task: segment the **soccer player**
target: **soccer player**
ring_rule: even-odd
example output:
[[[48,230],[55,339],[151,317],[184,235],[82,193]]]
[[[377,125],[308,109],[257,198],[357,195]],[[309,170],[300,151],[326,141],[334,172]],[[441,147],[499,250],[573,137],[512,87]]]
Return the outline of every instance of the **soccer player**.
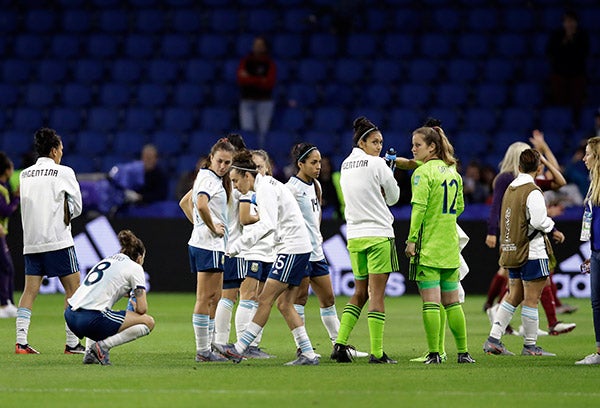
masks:
[[[412,134],[412,152],[415,160],[424,163],[414,171],[411,179],[412,189],[410,230],[406,244],[405,254],[410,258],[409,278],[417,283],[423,303],[422,311],[429,352],[423,364],[440,364],[440,332],[446,328],[441,325],[440,308],[444,306],[449,327],[454,336],[458,352],[457,363],[474,363],[475,361],[468,352],[466,323],[462,306],[459,301],[459,243],[455,219],[464,211],[464,201],[462,191],[462,180],[456,169],[456,161],[453,148],[439,126],[418,128]]]
[[[67,299],[73,295],[80,283],[80,274],[71,231],[71,219],[80,215],[82,211],[82,196],[73,169],[60,164],[63,156],[63,145],[60,137],[54,129],[40,128],[34,134],[34,147],[39,157],[35,164],[23,170],[20,175],[21,216],[23,228],[23,234],[25,266],[25,287],[19,302],[16,321],[16,354],[40,354],[28,344],[28,335],[31,319],[33,303],[38,293],[44,276],[59,278],[65,290],[65,309]],[[65,354],[82,354],[86,351],[77,338],[65,323],[66,339]]]
[[[227,231],[227,213],[232,187],[231,181],[228,174],[232,161],[235,148],[225,137],[212,146],[206,168],[200,169],[196,178],[193,189],[181,199],[180,206],[187,217],[194,225],[188,247],[191,270],[197,276],[196,299],[193,314],[193,323],[196,345],[196,362],[228,361],[225,357],[211,350],[211,335],[209,327],[210,319],[214,317],[214,312],[222,290],[225,242]]]
[[[121,252],[98,262],[88,273],[84,282],[68,300],[68,306],[64,314],[66,323],[79,338],[86,337],[94,341],[86,346],[86,353],[83,359],[83,364],[92,364],[111,365],[109,353],[110,349],[149,334],[155,324],[154,320],[147,312],[147,303],[145,285],[145,274],[142,267],[146,253],[144,243],[129,230],[121,230],[118,235]],[[129,304],[132,310],[115,311],[111,309],[119,299],[132,293]]]
[[[369,362],[377,364],[396,364],[397,362],[387,356],[383,349],[383,337],[385,321],[385,309],[384,302],[386,285],[390,273],[399,270],[393,226],[394,219],[388,207],[398,202],[400,190],[391,170],[379,155],[382,149],[383,139],[381,131],[365,117],[359,117],[353,121],[353,150],[342,163],[340,183],[345,202],[344,212],[347,223],[348,248],[355,281],[355,291],[343,312],[339,332],[330,358],[340,362],[351,362],[348,340],[365,304],[369,301],[368,321],[370,340],[370,353]]]
[[[231,178],[236,188],[244,195],[251,190],[256,191],[256,202],[259,214],[259,218],[250,232],[244,231],[241,237],[229,247],[229,254],[233,256],[252,247],[256,242],[264,237],[272,234],[277,255],[264,286],[258,298],[258,308],[252,320],[235,344],[228,345],[221,350],[235,361],[240,361],[247,349],[262,330],[269,318],[273,303],[281,295],[277,306],[287,323],[301,352],[297,359],[290,362],[285,365],[319,365],[319,360],[314,351],[302,320],[294,308],[293,303],[297,296],[299,286],[306,273],[312,248],[307,230],[298,205],[291,193],[283,184],[272,177],[260,175],[250,152],[240,152],[235,157],[231,172]]]

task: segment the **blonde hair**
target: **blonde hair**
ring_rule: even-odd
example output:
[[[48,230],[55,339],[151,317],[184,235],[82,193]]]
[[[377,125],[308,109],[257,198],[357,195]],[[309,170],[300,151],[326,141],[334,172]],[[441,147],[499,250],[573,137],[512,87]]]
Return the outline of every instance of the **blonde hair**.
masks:
[[[266,170],[266,175],[272,176],[272,164],[268,153],[264,150],[260,149],[255,149],[257,150],[251,150],[251,154],[254,156],[255,155],[262,158],[265,162]]]
[[[530,148],[529,144],[522,142],[513,142],[508,148],[502,160],[500,161],[499,166],[500,173],[507,172],[512,173],[515,178],[519,173],[519,161],[521,153],[525,150]]]
[[[586,198],[590,199],[593,205],[597,206],[600,205],[600,137],[593,137],[587,140],[587,144],[589,147],[590,153],[593,158],[592,166],[590,169],[590,186]]]

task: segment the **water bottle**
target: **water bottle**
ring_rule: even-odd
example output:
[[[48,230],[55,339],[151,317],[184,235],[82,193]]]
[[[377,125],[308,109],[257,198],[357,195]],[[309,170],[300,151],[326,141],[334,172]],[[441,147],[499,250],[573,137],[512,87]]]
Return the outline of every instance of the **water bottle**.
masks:
[[[394,148],[392,147],[387,150],[387,151],[385,155],[385,160],[387,165],[392,171],[393,172],[394,171],[396,167],[396,162],[395,162],[397,155],[396,157],[396,152]]]
[[[135,311],[136,296],[135,295],[134,290],[131,290],[129,297],[129,301],[128,301],[126,310],[129,311]]]

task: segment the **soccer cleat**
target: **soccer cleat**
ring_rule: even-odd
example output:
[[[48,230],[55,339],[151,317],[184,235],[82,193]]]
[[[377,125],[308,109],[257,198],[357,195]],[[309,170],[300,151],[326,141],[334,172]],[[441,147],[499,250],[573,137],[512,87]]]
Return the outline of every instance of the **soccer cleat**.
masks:
[[[92,351],[93,346],[87,349],[86,350],[83,359],[83,364],[100,364],[100,362],[96,356]]]
[[[239,363],[245,358],[244,354],[238,352],[235,347],[234,344],[226,344],[221,346],[222,348],[221,354],[225,357],[234,362],[235,363]]]
[[[274,358],[277,356],[271,355],[261,350],[259,347],[255,346],[249,346],[247,352],[246,350],[245,357],[246,357],[250,359],[267,359]]]
[[[483,347],[483,351],[488,354],[501,355],[513,355],[515,354],[506,349],[502,342],[498,341],[497,343],[493,342],[488,339],[484,344]]]
[[[361,358],[368,357],[371,355],[368,353],[356,350],[353,346],[349,346],[348,348],[348,352],[352,358]]]
[[[353,361],[350,353],[349,352],[349,348],[352,346],[344,345],[335,342],[333,350],[329,358],[336,361],[339,363],[350,363]]]
[[[378,358],[371,354],[369,358],[369,363],[372,364],[397,364],[397,361],[392,359],[387,356],[385,352],[384,352],[382,356],[383,357]]]
[[[202,352],[198,352],[196,355],[195,360],[197,362],[227,362],[229,358],[227,358],[220,354],[220,353],[209,350],[209,351]]]
[[[104,348],[100,345],[100,342],[96,342],[93,346],[90,347],[91,353],[94,355],[101,365],[111,365],[109,354],[109,350]]]
[[[537,331],[537,336],[546,336],[549,334],[548,332],[538,328]],[[521,324],[517,333],[518,335],[524,337],[525,335],[524,328]]]
[[[549,328],[549,334],[552,335],[558,335],[562,334],[567,333],[575,329],[576,325],[575,323],[564,323],[559,321],[554,325],[550,327]]]
[[[65,345],[64,355],[65,354],[85,354],[86,352],[86,350],[84,346],[79,343],[76,346],[72,347]]]
[[[531,345],[533,346],[524,346],[521,355],[528,356],[556,356],[556,354],[548,352],[544,350],[540,347],[536,345]]]
[[[3,307],[0,307],[0,318],[16,318],[17,316],[17,308],[13,305],[10,303]]]
[[[463,352],[465,353],[458,353],[458,356],[457,361],[459,364],[466,363],[474,363],[476,362],[468,352]]]
[[[302,354],[295,360],[291,361],[284,364],[286,366],[307,365],[319,365],[319,359],[316,355],[315,357],[311,359],[306,356],[306,355]]]
[[[423,363],[427,358],[429,353],[427,350],[424,354],[419,357],[417,357],[409,360],[412,362],[419,362]],[[444,351],[443,353],[440,353],[440,358],[442,362],[442,363],[447,361],[447,355]]]
[[[600,364],[600,354],[596,353],[594,353],[587,356],[583,359],[576,362],[574,363],[577,365],[595,365]]]
[[[423,363],[424,364],[428,365],[435,364],[440,364],[442,363],[441,358],[438,352],[431,352],[429,353],[428,353],[427,357]]]
[[[28,344],[23,345],[18,343],[16,343],[15,350],[15,354],[40,354],[38,351],[33,348]]]
[[[556,313],[559,314],[570,314],[575,312],[579,309],[577,308],[579,307],[566,304],[562,304],[561,306],[556,306]]]

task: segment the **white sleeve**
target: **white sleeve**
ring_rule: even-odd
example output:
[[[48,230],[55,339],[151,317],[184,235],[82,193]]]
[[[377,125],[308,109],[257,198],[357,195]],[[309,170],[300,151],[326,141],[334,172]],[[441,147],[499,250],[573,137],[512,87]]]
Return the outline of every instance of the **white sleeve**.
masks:
[[[63,178],[65,192],[70,205],[70,210],[72,210],[72,219],[82,214],[82,197],[79,185],[74,172],[71,168],[65,166],[66,173],[66,177]]]
[[[396,204],[399,199],[400,193],[400,189],[394,177],[393,173],[390,168],[387,167],[383,159],[379,158],[379,160],[376,166],[376,171],[378,172],[379,178],[381,181],[381,187],[384,189],[386,205],[390,206]]]
[[[551,232],[554,227],[554,222],[551,218],[547,216],[546,204],[542,192],[536,189],[529,194],[527,198],[526,205],[529,212],[531,226],[537,230],[541,230],[545,233]]]

